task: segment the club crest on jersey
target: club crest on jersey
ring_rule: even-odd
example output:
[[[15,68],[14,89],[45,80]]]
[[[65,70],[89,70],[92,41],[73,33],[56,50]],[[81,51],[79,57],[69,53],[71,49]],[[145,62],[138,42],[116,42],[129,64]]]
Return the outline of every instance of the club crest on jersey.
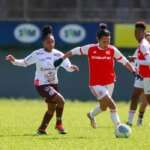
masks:
[[[110,55],[110,51],[106,51],[106,54],[109,55]]]
[[[96,54],[98,52],[94,51],[93,50],[93,54]]]

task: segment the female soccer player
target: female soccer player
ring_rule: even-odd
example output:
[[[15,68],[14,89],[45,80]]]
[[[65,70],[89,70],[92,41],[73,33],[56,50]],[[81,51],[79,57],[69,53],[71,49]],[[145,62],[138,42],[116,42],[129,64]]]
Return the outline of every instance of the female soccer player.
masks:
[[[115,79],[115,75],[114,66],[115,60],[123,64],[129,71],[134,72],[136,72],[134,68],[129,62],[120,52],[115,46],[111,45],[110,44],[110,33],[105,24],[100,24],[100,29],[97,33],[97,37],[98,43],[96,44],[92,44],[86,45],[82,47],[77,47],[68,52],[61,58],[55,61],[54,65],[57,67],[62,62],[67,58],[73,55],[87,55],[88,59],[89,67],[89,75],[90,73],[89,85],[90,89],[94,96],[98,99],[99,103],[99,105],[88,113],[88,117],[90,120],[91,124],[93,128],[96,128],[96,123],[94,117],[99,113],[106,110],[108,108],[110,109],[111,117],[112,120],[115,126],[116,126],[121,123],[120,122],[119,115],[118,116],[116,105],[114,101],[111,96],[114,86]]]
[[[140,97],[141,101],[141,105],[140,105],[138,117],[137,124],[139,126],[141,126],[143,122],[143,119],[146,108],[148,105],[147,99],[146,98],[143,92],[142,95]],[[150,43],[150,33],[148,30],[145,35],[145,39]]]
[[[134,88],[131,99],[130,109],[129,107],[128,121],[127,124],[132,126],[135,112],[137,108],[138,100],[142,93],[145,97],[147,99],[145,100],[142,100],[144,106],[143,108],[140,108],[140,110],[139,117],[137,123],[138,126],[142,125],[142,120],[144,113],[144,112],[146,105],[146,100],[148,101],[149,101],[150,104],[150,67],[146,65],[149,65],[150,57],[150,45],[148,41],[148,37],[146,35],[145,37],[146,26],[145,22],[143,22],[139,21],[141,22],[136,22],[135,27],[135,37],[139,44],[139,45],[135,53],[135,56],[137,57],[133,57],[132,60],[133,62],[135,59],[139,73],[143,78],[143,80],[137,79],[135,79]]]
[[[46,134],[46,129],[55,111],[56,111],[56,128],[61,134],[65,134],[66,132],[63,126],[62,122],[62,118],[64,106],[65,101],[63,97],[59,92],[58,87],[58,80],[57,76],[58,66],[56,69],[53,65],[54,61],[60,58],[64,55],[63,53],[54,48],[55,44],[55,40],[53,35],[52,32],[52,27],[50,26],[45,26],[42,31],[42,38],[43,48],[36,50],[30,54],[30,55],[23,59],[17,59],[12,55],[10,55],[6,56],[6,60],[10,62],[14,65],[19,66],[26,67],[30,65],[35,64],[36,66],[35,78],[34,83],[37,90],[40,95],[45,98],[45,102],[47,103],[47,110],[39,127],[37,132],[39,135]],[[77,71],[78,71],[78,67],[70,63],[69,59],[66,59],[62,64],[61,66],[70,72]]]

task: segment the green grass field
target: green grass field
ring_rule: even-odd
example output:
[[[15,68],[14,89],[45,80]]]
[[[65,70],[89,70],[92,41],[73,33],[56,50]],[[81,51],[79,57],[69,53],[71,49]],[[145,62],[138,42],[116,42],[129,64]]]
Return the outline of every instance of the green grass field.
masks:
[[[46,108],[43,101],[29,101],[21,99],[19,100],[10,100],[0,99],[0,150],[131,150],[150,150],[150,112],[148,109],[145,115],[144,126],[139,128],[135,125],[132,129],[132,134],[130,138],[125,139],[121,139],[115,138],[113,125],[110,119],[109,111],[97,116],[97,121],[100,127],[96,129],[91,128],[88,121],[86,117],[86,113],[94,106],[95,106],[96,102],[66,102],[65,110],[64,115],[64,125],[68,131],[68,135],[59,135],[54,128],[55,122],[55,117],[52,121],[49,127],[48,132],[48,136],[34,136],[35,132],[41,120]],[[118,103],[119,109],[119,113],[123,122],[125,122],[127,117],[128,104],[122,103]]]

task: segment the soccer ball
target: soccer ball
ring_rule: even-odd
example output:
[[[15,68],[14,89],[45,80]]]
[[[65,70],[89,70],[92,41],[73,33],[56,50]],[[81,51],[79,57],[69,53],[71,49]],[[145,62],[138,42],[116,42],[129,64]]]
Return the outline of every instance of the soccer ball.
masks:
[[[128,125],[124,124],[121,124],[117,126],[115,130],[115,136],[118,138],[127,138],[131,135],[132,131],[130,127]]]

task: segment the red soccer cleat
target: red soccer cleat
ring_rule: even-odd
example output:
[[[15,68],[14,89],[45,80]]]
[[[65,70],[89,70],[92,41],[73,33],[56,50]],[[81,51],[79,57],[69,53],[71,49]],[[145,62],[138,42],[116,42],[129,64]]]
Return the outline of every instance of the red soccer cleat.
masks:
[[[64,128],[62,124],[56,124],[55,129],[58,130],[59,133],[62,134],[67,134],[67,133]]]

